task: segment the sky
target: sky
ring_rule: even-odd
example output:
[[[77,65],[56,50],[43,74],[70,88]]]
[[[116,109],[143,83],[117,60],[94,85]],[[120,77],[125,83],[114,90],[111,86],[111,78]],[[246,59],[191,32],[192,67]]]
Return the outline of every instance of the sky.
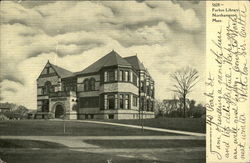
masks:
[[[6,1],[1,1],[1,26],[0,35],[1,39],[0,58],[0,102],[13,102],[27,107],[30,109],[36,109],[36,80],[48,60],[52,63],[74,72],[82,70],[95,61],[108,53],[113,49],[123,57],[131,56],[136,54],[148,70],[155,81],[156,98],[160,100],[173,98],[174,93],[170,91],[173,82],[169,75],[173,72],[184,67],[189,66],[197,69],[200,75],[199,82],[188,97],[199,102],[205,102],[203,94],[205,91],[204,85],[205,77],[205,2],[187,1],[180,2],[172,1],[145,1],[141,2],[131,1],[106,1],[102,2],[98,1],[59,1],[55,2],[51,1],[47,2],[43,1],[20,1],[16,2]]]

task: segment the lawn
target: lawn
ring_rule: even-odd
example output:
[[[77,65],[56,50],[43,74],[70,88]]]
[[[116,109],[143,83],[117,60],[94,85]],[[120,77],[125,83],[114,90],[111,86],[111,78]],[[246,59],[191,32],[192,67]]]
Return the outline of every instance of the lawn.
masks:
[[[205,150],[199,150],[200,148],[205,149],[205,140],[96,140],[92,139],[88,140],[79,139],[86,143],[99,146],[98,148],[102,151],[96,152],[90,151],[92,147],[89,150],[88,146],[84,151],[76,151],[82,149],[73,148],[57,143],[44,141],[30,140],[8,139],[0,139],[0,159],[8,163],[44,163],[42,162],[51,163],[57,162],[64,163],[72,162],[101,163],[115,162],[124,163],[130,162],[145,163],[175,162],[176,160],[187,163],[205,162]],[[129,136],[136,135],[134,136],[143,135],[179,135],[168,133],[144,130],[144,133],[139,129],[101,124],[97,124],[80,122],[66,122],[66,134],[63,133],[63,128],[64,124],[63,121],[33,120],[24,120],[16,121],[0,121],[0,136],[8,135],[19,136],[65,136],[65,140],[69,136]],[[126,149],[128,153],[102,152],[106,150],[117,150],[118,148],[122,150]],[[178,149],[183,147],[191,151],[185,151]],[[174,148],[166,152],[163,150],[167,148]],[[198,151],[192,151],[195,147],[199,147]],[[111,121],[114,122],[129,122],[124,120],[122,121]],[[150,151],[154,149],[152,148],[161,149],[157,151]],[[131,122],[136,124],[136,120],[130,120]],[[138,151],[138,153],[134,153],[132,149]],[[154,157],[159,161],[152,160]],[[154,119],[150,120],[144,120],[148,122]],[[146,152],[140,150],[146,149]]]
[[[205,147],[205,140],[177,140],[179,141],[173,140],[84,140],[84,142],[95,145],[105,148],[167,148],[192,147]]]
[[[66,149],[58,149],[60,150],[54,149],[32,150],[28,149],[14,150],[11,153],[10,151],[6,152],[0,149],[0,158],[4,161],[8,163],[81,163],[79,162],[86,163],[108,163],[108,160],[112,160],[112,163],[149,163],[156,162],[154,163],[166,162],[164,161],[155,161],[147,159],[130,158],[108,154],[91,153],[74,151]]]
[[[160,128],[177,130],[188,131],[192,132],[205,133],[206,131],[206,124],[205,119],[199,118],[155,118],[153,119],[144,119],[143,122],[144,126]],[[135,120],[100,120],[102,121],[119,123],[135,125],[140,125],[140,121],[137,119]]]
[[[169,133],[152,131],[146,130],[143,132],[139,129],[125,127],[111,126],[113,125],[98,124],[78,122],[71,122],[67,121],[66,124],[66,133],[64,133],[63,126],[64,126],[63,121],[59,121],[37,120],[23,120],[17,121],[13,120],[13,121],[9,120],[11,121],[0,121],[0,135],[8,135],[31,136],[63,136],[61,135],[68,136],[118,136],[141,135],[179,135],[177,134]]]
[[[48,149],[54,148],[58,149],[59,148],[66,148],[68,147],[61,144],[50,142],[45,141],[29,140],[13,139],[0,139],[0,147],[3,148],[50,148]]]

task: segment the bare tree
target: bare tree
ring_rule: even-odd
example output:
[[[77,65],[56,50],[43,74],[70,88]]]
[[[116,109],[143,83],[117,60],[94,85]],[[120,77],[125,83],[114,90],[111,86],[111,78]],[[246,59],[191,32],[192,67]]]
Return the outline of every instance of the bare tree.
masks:
[[[191,92],[193,87],[197,84],[198,80],[199,77],[198,72],[195,68],[187,67],[180,69],[170,75],[170,76],[173,80],[176,83],[174,84],[173,85],[173,89],[170,89],[174,92],[178,93],[180,97],[181,100],[182,98],[183,108],[184,117],[185,119],[186,109],[186,101],[187,95]]]

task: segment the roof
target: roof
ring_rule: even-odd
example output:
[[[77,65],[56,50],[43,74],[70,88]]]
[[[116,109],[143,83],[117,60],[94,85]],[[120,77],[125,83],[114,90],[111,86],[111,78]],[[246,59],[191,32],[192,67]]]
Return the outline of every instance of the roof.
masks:
[[[146,70],[143,64],[138,58],[136,55],[134,56],[127,57],[123,58],[125,59],[137,70]]]
[[[74,76],[74,73],[61,67],[55,65],[50,63],[50,64],[54,69],[58,75],[62,78],[64,78]]]
[[[113,50],[112,51],[92,64],[83,70],[79,72],[75,73],[78,74],[85,74],[89,73],[98,72],[101,68],[106,67],[118,65],[121,66],[127,66],[131,67],[132,66],[128,61],[121,57],[118,53]]]

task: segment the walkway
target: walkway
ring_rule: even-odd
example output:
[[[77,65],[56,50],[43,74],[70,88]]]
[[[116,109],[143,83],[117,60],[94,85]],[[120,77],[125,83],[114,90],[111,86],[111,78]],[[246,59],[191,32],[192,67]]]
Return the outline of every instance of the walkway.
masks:
[[[143,126],[144,130],[158,131],[163,132],[173,133],[187,135],[194,136],[205,137],[206,135],[207,134],[201,133],[192,132],[184,131],[174,130],[166,129],[151,127]],[[125,127],[136,128],[141,129],[141,126],[135,125],[124,124],[109,122],[97,121],[79,120],[68,120],[66,121],[82,122],[88,123],[103,124],[117,126]]]

